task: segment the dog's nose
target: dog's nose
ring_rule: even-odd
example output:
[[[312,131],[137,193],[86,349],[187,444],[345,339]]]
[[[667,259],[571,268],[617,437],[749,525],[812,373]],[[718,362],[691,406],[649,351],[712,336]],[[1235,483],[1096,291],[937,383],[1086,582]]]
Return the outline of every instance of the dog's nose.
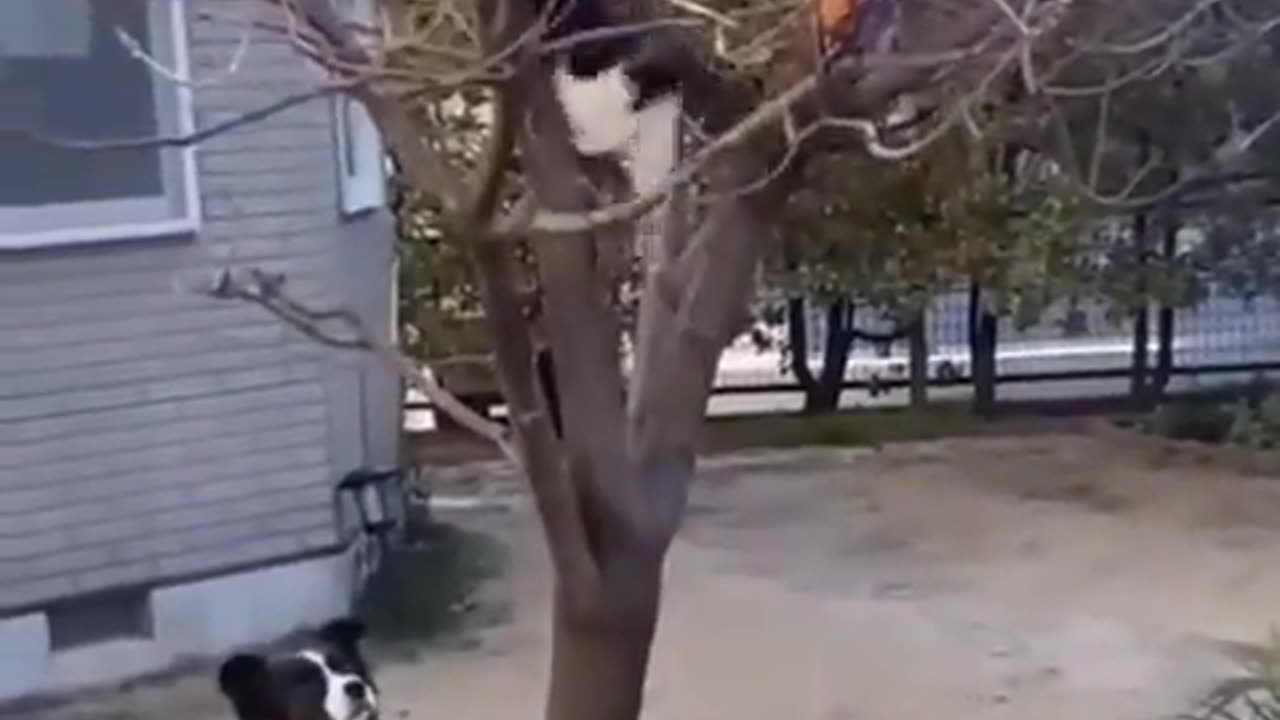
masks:
[[[366,697],[366,687],[364,683],[360,681],[349,681],[344,686],[344,691],[348,698],[355,700],[364,700]]]

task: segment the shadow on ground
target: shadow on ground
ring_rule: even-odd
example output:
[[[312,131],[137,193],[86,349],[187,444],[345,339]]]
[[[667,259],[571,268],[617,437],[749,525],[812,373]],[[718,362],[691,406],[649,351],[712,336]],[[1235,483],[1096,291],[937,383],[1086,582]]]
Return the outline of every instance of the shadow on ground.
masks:
[[[397,658],[414,657],[422,649],[441,644],[465,647],[475,643],[471,632],[501,623],[510,616],[510,601],[489,590],[490,581],[501,576],[507,564],[507,551],[500,541],[483,532],[451,524],[431,523],[421,525],[404,546],[392,549],[379,569],[371,578],[356,606],[356,614],[368,625],[370,642],[377,654],[387,654]]]

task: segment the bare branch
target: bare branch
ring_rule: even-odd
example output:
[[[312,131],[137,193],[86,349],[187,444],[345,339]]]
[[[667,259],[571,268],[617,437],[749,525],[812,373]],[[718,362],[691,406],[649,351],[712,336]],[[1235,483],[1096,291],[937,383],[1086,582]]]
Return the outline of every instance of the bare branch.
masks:
[[[294,93],[262,106],[188,134],[165,135],[104,140],[91,140],[79,138],[62,138],[50,136],[26,127],[0,127],[0,136],[7,135],[18,137],[55,148],[86,151],[112,151],[164,147],[185,147],[195,145],[236,129],[261,121],[318,98],[348,90],[352,83],[344,82],[321,86]]]
[[[1280,107],[1249,131],[1229,138],[1213,152],[1213,161],[1181,174],[1177,180],[1158,190],[1142,196],[1132,195],[1141,182],[1156,168],[1157,162],[1154,158],[1145,163],[1119,192],[1112,195],[1101,194],[1095,188],[1084,185],[1077,180],[1075,184],[1080,192],[1091,201],[1110,208],[1131,210],[1155,206],[1173,198],[1185,191],[1203,183],[1205,178],[1229,165],[1248,153],[1251,148],[1280,123]]]
[[[1200,0],[1192,8],[1167,24],[1162,24],[1161,28],[1138,40],[1127,43],[1072,43],[1076,48],[1089,52],[1117,55],[1136,55],[1169,44],[1173,38],[1188,28],[1197,18],[1217,5],[1225,4],[1224,0]]]
[[[511,443],[507,429],[478,415],[422,371],[418,364],[397,349],[383,342],[370,332],[355,312],[345,307],[324,309],[311,307],[288,295],[283,289],[286,277],[253,268],[239,273],[225,267],[204,294],[214,298],[242,300],[259,306],[314,341],[331,348],[368,351],[389,367],[411,387],[426,396],[436,409],[455,419],[461,426],[494,443],[505,456],[518,466],[522,466],[522,460]],[[325,331],[323,326],[337,322],[345,334],[335,335]]]
[[[1096,187],[1099,180],[1103,158],[1107,144],[1110,115],[1110,102],[1112,94],[1109,92],[1102,94],[1099,105],[1097,125],[1093,151],[1088,174],[1088,186]]]
[[[115,31],[117,38],[130,56],[146,65],[152,72],[179,86],[189,88],[204,88],[217,86],[227,81],[238,73],[251,45],[251,33],[248,28],[243,30],[236,48],[226,68],[220,73],[210,78],[195,80],[189,76],[183,76],[174,69],[167,67],[144,49],[139,41],[122,28],[116,27]]]
[[[665,18],[654,20],[630,23],[578,32],[554,40],[541,43],[538,52],[544,55],[548,55],[563,51],[578,45],[599,40],[634,36],[650,32],[657,29],[676,27],[695,27],[701,24],[690,19]]]

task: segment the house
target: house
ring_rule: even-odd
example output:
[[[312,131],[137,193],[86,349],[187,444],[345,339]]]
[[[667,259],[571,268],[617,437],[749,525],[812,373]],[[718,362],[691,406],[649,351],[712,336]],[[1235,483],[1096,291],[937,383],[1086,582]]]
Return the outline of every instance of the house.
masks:
[[[359,106],[325,95],[190,147],[145,143],[111,149],[67,148],[67,142],[182,136],[315,86],[319,75],[282,40],[243,22],[274,11],[258,0],[5,0],[0,5],[0,700],[118,680],[164,669],[179,659],[220,654],[233,646],[270,639],[347,610],[358,581],[356,522],[334,487],[351,469],[395,462],[401,394],[398,381],[367,355],[322,348],[252,304],[213,299],[188,288],[228,265],[281,272],[300,297],[346,302],[380,335],[392,333],[393,226],[384,204],[384,164],[377,136]]]

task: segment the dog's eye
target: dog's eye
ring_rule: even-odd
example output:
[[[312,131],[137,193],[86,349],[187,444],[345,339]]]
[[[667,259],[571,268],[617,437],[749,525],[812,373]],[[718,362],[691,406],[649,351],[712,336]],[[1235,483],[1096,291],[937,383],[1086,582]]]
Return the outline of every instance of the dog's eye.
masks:
[[[290,684],[297,685],[301,685],[312,684],[323,681],[323,674],[317,667],[304,665],[295,668],[288,674],[287,679]]]

